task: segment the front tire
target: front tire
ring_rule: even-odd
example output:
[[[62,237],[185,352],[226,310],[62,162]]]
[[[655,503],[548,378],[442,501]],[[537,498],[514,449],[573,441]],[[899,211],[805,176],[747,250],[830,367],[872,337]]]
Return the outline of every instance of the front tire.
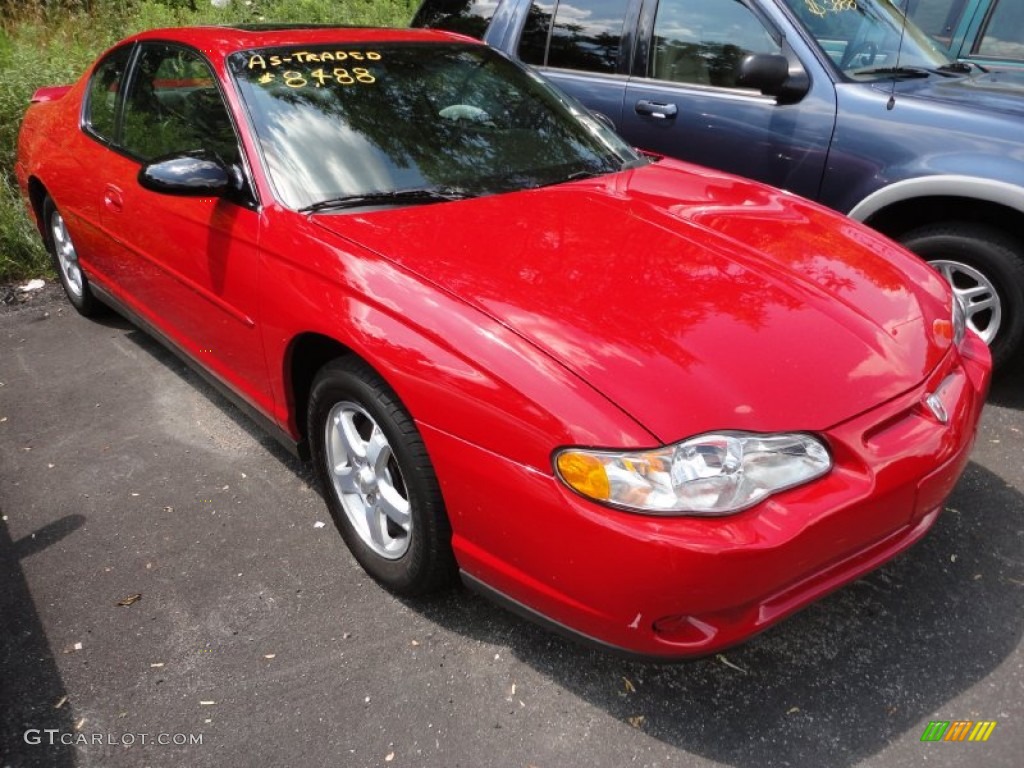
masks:
[[[1002,367],[1019,353],[1024,336],[1024,244],[990,226],[969,222],[953,222],[926,226],[913,230],[900,238],[904,245],[927,261],[945,277],[965,305],[968,325],[989,345],[996,368]]]
[[[105,307],[93,294],[89,281],[80,265],[77,250],[63,218],[52,199],[48,197],[43,202],[43,220],[45,228],[44,240],[65,293],[69,301],[80,314],[87,317],[95,317],[103,314]]]
[[[309,400],[307,427],[314,469],[333,520],[356,560],[372,577],[395,594],[410,596],[432,591],[450,584],[456,571],[451,546],[451,531],[438,483],[423,442],[412,419],[388,385],[367,365],[356,358],[342,358],[325,365],[314,379]]]

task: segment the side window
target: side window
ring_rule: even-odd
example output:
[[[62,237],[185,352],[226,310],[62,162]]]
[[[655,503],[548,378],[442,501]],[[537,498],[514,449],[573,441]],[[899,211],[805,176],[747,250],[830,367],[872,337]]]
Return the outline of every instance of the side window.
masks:
[[[547,62],[547,66],[596,72],[614,73],[617,65],[627,5],[626,0],[560,0],[556,10],[550,40]]]
[[[951,43],[953,33],[966,5],[965,0],[905,0],[899,4],[905,6],[905,10],[910,19],[930,36],[942,42],[945,47]]]
[[[143,160],[150,160],[168,154],[204,150],[215,153],[227,164],[237,163],[239,156],[238,143],[225,105],[216,87],[212,71],[197,52],[164,44],[149,44],[142,49],[125,100],[122,137],[123,148]]]
[[[124,75],[132,52],[132,46],[128,45],[114,51],[101,62],[93,73],[89,85],[84,117],[84,122],[92,132],[104,139],[112,142],[115,138],[117,115],[123,92]]]
[[[1024,61],[1024,4],[1019,0],[1012,2],[1000,0],[991,10],[985,22],[984,31],[977,42],[974,54],[989,57]]]
[[[739,0],[661,0],[657,11],[648,72],[649,77],[676,82],[735,88],[739,64],[746,55],[753,53],[781,54],[780,46],[757,16]]]
[[[492,17],[497,9],[499,0],[425,0],[415,15],[411,23],[412,27],[436,28],[459,33],[482,40]]]
[[[524,62],[532,65],[541,66],[545,64],[548,36],[555,4],[534,0],[529,9],[520,40],[518,50],[518,56]]]
[[[628,2],[624,0],[559,0],[557,6],[536,1],[531,6],[520,42],[519,55],[522,60],[531,64],[594,72],[612,73],[616,71],[620,53],[620,47]]]

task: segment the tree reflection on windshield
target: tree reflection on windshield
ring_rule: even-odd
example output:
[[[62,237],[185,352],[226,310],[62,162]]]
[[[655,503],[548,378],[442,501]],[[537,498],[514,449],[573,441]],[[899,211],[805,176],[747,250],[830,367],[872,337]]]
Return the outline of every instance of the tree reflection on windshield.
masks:
[[[332,198],[426,189],[456,189],[479,195],[546,185],[580,176],[612,172],[640,161],[630,148],[597,121],[575,109],[540,80],[483,46],[394,44],[338,47],[249,51],[233,55],[229,61],[251,116],[276,190],[285,204],[298,209]]]

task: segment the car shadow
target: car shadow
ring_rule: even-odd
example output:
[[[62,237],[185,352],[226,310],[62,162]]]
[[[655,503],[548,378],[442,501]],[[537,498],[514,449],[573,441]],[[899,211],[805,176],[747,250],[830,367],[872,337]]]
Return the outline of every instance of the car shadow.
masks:
[[[1016,363],[999,372],[994,376],[988,399],[989,403],[1007,408],[1024,409],[1024,358]]]
[[[125,338],[203,395],[240,429],[296,475],[301,480],[319,493],[310,467],[288,450],[263,429],[187,363],[175,352],[119,315],[111,314],[99,319],[104,326],[125,331]]]
[[[594,707],[678,749],[734,766],[853,765],[907,735],[916,740],[930,716],[986,677],[1017,648],[1024,633],[1024,617],[1019,610],[1024,558],[1019,537],[1005,536],[1006,531],[1017,530],[1024,511],[1024,496],[979,464],[970,463],[933,530],[909,552],[737,648],[708,658],[671,665],[633,662],[562,639],[461,588],[431,597],[401,601],[411,610],[448,631],[502,647],[531,668]],[[108,321],[129,331],[127,337],[202,393],[300,479],[319,493],[307,465],[287,452],[170,351],[126,322]],[[1014,403],[1013,380],[1004,377],[992,391]],[[963,718],[996,719],[999,712],[963,713]]]
[[[62,767],[75,765],[73,746],[61,744],[59,738],[51,745],[46,730],[63,734],[73,734],[73,706],[67,699],[67,693],[22,567],[22,561],[57,542],[82,526],[86,518],[74,513],[61,518],[16,541],[12,539],[6,522],[0,522],[0,621],[0,722],[0,750],[4,765]]]
[[[1003,535],[1018,528],[1024,509],[1024,497],[982,466],[971,463],[947,504],[947,509],[928,536],[907,553],[738,648],[716,656],[680,664],[654,664],[625,661],[563,641],[483,603],[467,609],[464,595],[441,596],[433,601],[409,601],[405,603],[443,627],[482,641],[506,646],[516,657],[585,701],[679,749],[734,766],[854,765],[907,733],[916,738],[924,720],[991,673],[1020,644],[1024,622],[1019,609],[1024,573],[1024,554],[1018,538]],[[950,717],[994,719],[999,713],[949,713]]]

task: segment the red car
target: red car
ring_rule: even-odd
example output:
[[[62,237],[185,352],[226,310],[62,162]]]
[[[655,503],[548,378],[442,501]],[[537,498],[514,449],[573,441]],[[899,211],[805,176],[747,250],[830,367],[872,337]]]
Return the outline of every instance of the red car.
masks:
[[[720,173],[637,153],[579,106],[500,53],[454,34],[416,30],[254,28],[161,29],[130,38],[104,54],[76,85],[39,90],[21,128],[17,171],[29,207],[52,254],[71,303],[85,316],[111,305],[180,353],[300,455],[308,450],[335,522],[359,563],[380,583],[402,595],[438,588],[456,576],[536,620],[608,646],[659,659],[705,654],[736,643],[889,559],[926,534],[967,461],[991,373],[987,347],[964,327],[963,311],[938,273],[876,233],[798,197]]]

